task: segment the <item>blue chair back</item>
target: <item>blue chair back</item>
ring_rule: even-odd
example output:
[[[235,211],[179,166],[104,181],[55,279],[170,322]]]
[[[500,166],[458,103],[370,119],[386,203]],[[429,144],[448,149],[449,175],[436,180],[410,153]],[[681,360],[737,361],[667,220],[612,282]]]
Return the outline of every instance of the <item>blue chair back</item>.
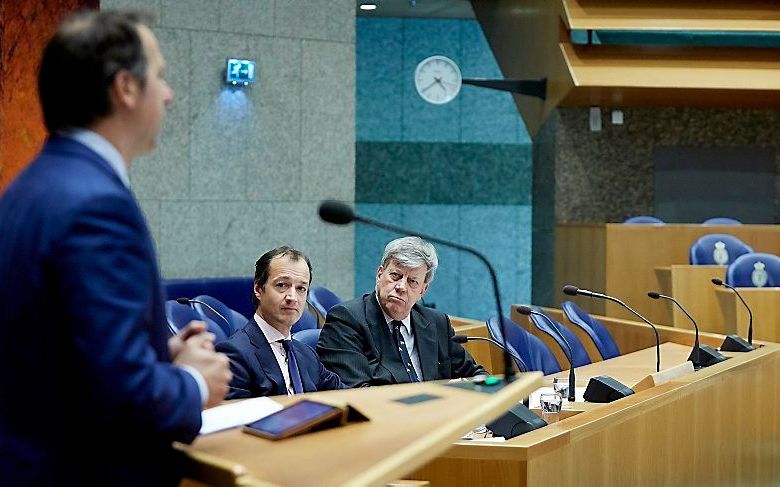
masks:
[[[726,283],[734,287],[776,287],[780,286],[780,259],[777,255],[765,253],[748,253],[739,257],[727,268],[726,277]]]
[[[226,339],[227,336],[223,329],[210,319],[200,315],[189,305],[180,304],[174,300],[169,300],[165,302],[165,311],[168,324],[176,329],[180,329],[187,325],[190,321],[197,320],[206,322],[208,331],[214,334],[216,342]]]
[[[689,251],[689,263],[695,265],[727,265],[742,255],[753,252],[753,249],[738,238],[727,234],[709,234],[701,237],[692,244]]]
[[[231,309],[219,300],[209,295],[197,295],[194,299],[202,301],[215,309],[213,312],[210,308],[199,303],[193,303],[193,307],[198,314],[205,318],[209,318],[220,326],[228,337],[232,336],[234,333],[245,326],[247,322],[247,318],[234,310]],[[215,310],[219,315],[214,312]]]
[[[300,319],[292,326],[291,330],[292,334],[302,330],[309,329],[314,329],[318,328],[318,323],[317,319],[313,313],[306,307]]]
[[[536,337],[531,334],[507,317],[501,316],[507,332],[507,348],[515,357],[516,364],[521,371],[541,371],[546,375],[560,372],[561,368],[551,351]],[[495,341],[503,344],[503,337],[501,323],[497,316],[492,316],[486,322],[489,335]]]
[[[570,301],[565,301],[562,305],[562,309],[567,318],[572,324],[581,328],[593,341],[599,352],[604,360],[619,356],[620,352],[609,331],[597,320],[574,303]]]
[[[708,225],[742,225],[741,221],[732,218],[726,217],[714,217],[706,220],[701,224]]]
[[[342,301],[337,295],[325,287],[319,286],[312,286],[309,291],[308,297],[308,301],[323,318],[326,316],[329,309],[337,304],[341,303]]]
[[[313,349],[316,349],[317,344],[319,337],[321,329],[317,328],[311,329],[304,329],[296,332],[292,334],[292,338],[303,343],[307,345]]]
[[[553,319],[540,308],[533,309],[542,314],[552,322],[564,337],[571,347],[571,351],[573,356],[569,356],[569,351],[566,345],[550,326],[547,320],[537,315],[530,316],[532,322],[538,329],[551,337],[561,348],[564,352],[572,361],[574,367],[578,367],[589,364],[591,361],[584,347],[575,334]],[[568,364],[563,365],[568,368]]]
[[[658,218],[652,216],[642,215],[640,216],[634,216],[627,219],[622,223],[626,224],[664,224],[665,222]]]
[[[248,319],[252,318],[255,312],[255,307],[252,302],[254,281],[252,277],[229,277],[227,278],[199,278],[171,279],[163,280],[162,284],[166,294],[166,299],[174,300],[180,297],[192,298],[199,295],[206,295],[211,296],[219,300],[229,308],[236,311]]]

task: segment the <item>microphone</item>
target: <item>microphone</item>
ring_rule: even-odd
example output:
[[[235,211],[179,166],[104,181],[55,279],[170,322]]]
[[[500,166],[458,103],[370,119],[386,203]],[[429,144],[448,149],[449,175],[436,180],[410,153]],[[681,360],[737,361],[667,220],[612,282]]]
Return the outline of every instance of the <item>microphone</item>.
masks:
[[[749,316],[748,341],[747,342],[736,334],[729,335],[725,338],[723,343],[719,349],[723,351],[744,352],[755,350],[755,347],[752,346],[753,319],[751,309],[736,289],[718,278],[712,278],[711,282],[717,286],[723,286],[733,291],[744,305],[748,312]]]
[[[676,305],[680,308],[693,324],[695,328],[695,343],[691,354],[689,358],[693,363],[695,369],[706,367],[727,359],[716,350],[706,345],[701,346],[699,340],[699,330],[696,322],[688,312],[677,300],[672,297],[655,292],[648,292],[649,297],[656,300],[660,298],[672,301]],[[701,359],[702,353],[707,357],[703,362]]]
[[[561,331],[557,328],[556,323],[544,314],[534,310],[527,306],[521,305],[516,307],[519,312],[524,315],[536,315],[542,317],[562,340],[569,352],[568,355],[564,353],[568,360],[570,365],[569,374],[568,401],[573,402],[575,401],[575,374],[573,360],[573,350]]]
[[[384,223],[356,214],[350,206],[342,202],[333,200],[323,200],[319,208],[319,215],[322,220],[329,223],[341,225],[356,222],[365,224],[387,230],[398,234],[413,236],[472,254],[480,260],[487,268],[491,277],[496,307],[497,316],[502,316],[502,309],[495,270],[485,256],[473,248],[407,229],[402,227]],[[501,321],[504,354],[504,374],[507,384],[514,379],[514,369],[512,365],[512,358],[506,346],[506,339],[507,335],[504,320]]]
[[[486,337],[468,336],[460,334],[457,334],[452,337],[452,341],[459,344],[464,344],[470,341],[484,341],[492,344],[500,349],[509,353],[514,359],[518,365],[521,372],[527,372],[528,368],[521,358],[510,350],[504,348],[504,346],[495,340]]]
[[[655,326],[651,322],[620,300],[611,296],[582,289],[580,289],[572,285],[567,285],[563,287],[563,292],[568,295],[573,296],[580,295],[598,298],[608,300],[616,303],[620,305],[642,320],[652,328],[655,334],[656,342],[656,350],[657,360],[656,369],[658,373],[660,370],[660,342],[658,332]]]
[[[195,299],[190,299],[185,297],[181,297],[176,299],[179,304],[188,305],[192,306],[192,303],[196,303],[205,306],[223,320],[227,326],[226,330],[231,330],[232,327],[229,321],[220,313],[210,305],[203,301]]]

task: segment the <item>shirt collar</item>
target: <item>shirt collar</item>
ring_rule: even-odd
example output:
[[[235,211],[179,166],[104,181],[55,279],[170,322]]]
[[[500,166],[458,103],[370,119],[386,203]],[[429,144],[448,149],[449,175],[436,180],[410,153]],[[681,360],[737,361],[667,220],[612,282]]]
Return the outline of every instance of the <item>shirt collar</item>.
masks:
[[[264,335],[269,343],[277,342],[283,340],[288,340],[292,337],[288,336],[285,336],[278,330],[266,322],[259,314],[255,313],[254,317],[256,322],[259,326]]]
[[[59,134],[62,136],[76,141],[86,146],[107,161],[116,173],[125,186],[129,188],[130,184],[127,167],[123,158],[115,146],[102,136],[93,131],[85,129],[75,129]]]
[[[376,300],[388,326],[389,326],[391,321],[395,321],[387,315],[379,302],[376,292],[374,294]],[[406,329],[408,334],[411,335],[412,333],[410,322],[410,315],[407,315],[404,319],[400,320],[403,324]]]

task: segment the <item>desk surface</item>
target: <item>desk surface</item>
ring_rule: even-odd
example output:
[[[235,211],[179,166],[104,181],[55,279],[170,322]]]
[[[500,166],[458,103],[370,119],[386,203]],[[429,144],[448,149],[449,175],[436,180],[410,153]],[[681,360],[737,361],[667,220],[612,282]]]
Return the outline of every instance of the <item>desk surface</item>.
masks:
[[[453,442],[476,425],[491,420],[525,397],[541,383],[541,373],[521,374],[513,383],[497,392],[489,394],[448,386],[440,382],[434,382],[312,393],[290,398],[283,396],[273,398],[284,404],[303,397],[348,403],[370,418],[368,422],[358,423],[274,442],[246,434],[236,429],[198,437],[192,445],[176,445],[197,462],[219,465],[235,473],[235,483],[245,485],[260,481],[283,485],[376,485],[400,478],[451,446]],[[400,403],[396,400],[422,394],[434,395],[437,399],[411,404]]]

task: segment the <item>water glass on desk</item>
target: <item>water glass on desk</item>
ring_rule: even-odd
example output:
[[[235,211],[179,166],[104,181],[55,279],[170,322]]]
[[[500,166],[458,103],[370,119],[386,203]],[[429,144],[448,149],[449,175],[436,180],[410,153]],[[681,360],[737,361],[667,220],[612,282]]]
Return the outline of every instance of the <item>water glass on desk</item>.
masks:
[[[559,416],[562,406],[562,397],[557,393],[545,393],[540,396],[540,405],[543,419],[549,424],[558,421]]]
[[[553,380],[553,390],[557,393],[563,398],[568,398],[569,392],[569,384],[568,377],[555,377]]]

